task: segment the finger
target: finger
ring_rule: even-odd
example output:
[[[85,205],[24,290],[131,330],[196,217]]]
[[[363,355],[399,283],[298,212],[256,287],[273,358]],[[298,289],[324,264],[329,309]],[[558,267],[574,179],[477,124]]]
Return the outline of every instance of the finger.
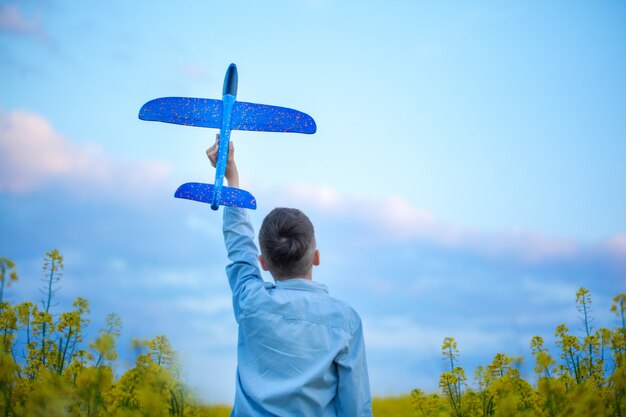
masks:
[[[216,151],[217,147],[215,146],[210,147],[212,148],[207,149],[206,153],[208,158],[209,159],[212,166],[215,167],[216,167]]]
[[[206,150],[206,153],[209,158],[210,158],[214,157],[217,153],[217,146],[214,145],[212,146]]]

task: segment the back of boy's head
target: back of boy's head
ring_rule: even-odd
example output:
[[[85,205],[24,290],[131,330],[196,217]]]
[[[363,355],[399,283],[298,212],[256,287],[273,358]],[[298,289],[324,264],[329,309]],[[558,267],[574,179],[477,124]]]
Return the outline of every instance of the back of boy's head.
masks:
[[[262,255],[273,276],[277,279],[303,277],[312,267],[316,246],[313,225],[307,216],[298,209],[288,208],[275,208],[265,218],[259,231],[259,242]]]

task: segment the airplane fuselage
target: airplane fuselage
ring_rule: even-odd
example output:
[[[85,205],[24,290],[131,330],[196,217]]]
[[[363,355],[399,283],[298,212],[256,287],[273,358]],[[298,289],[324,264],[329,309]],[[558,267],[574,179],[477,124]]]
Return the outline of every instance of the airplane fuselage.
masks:
[[[233,107],[236,100],[238,81],[237,69],[235,64],[230,64],[226,73],[224,81],[222,101],[223,101],[223,113],[218,146],[218,153],[216,165],[215,188],[211,205],[212,210],[217,210],[219,206],[224,177],[228,160],[228,154],[229,150],[231,118]]]

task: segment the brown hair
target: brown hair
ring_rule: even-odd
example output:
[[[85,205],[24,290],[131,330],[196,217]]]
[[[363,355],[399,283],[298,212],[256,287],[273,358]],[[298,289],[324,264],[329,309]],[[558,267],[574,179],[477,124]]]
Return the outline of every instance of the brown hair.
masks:
[[[307,216],[298,209],[288,208],[275,208],[265,218],[259,231],[259,241],[262,255],[273,276],[278,279],[304,276],[312,266],[316,247],[313,225]]]

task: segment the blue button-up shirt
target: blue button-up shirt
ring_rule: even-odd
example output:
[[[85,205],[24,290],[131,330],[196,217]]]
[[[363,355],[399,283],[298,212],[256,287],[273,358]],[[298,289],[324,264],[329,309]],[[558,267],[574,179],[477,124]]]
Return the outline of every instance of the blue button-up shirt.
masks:
[[[357,313],[345,303],[329,296],[326,286],[310,280],[297,278],[271,283],[263,281],[258,266],[258,251],[254,241],[254,233],[245,210],[226,206],[224,210],[224,238],[231,264],[225,269],[233,294],[234,313],[239,326],[238,360],[235,401],[232,416],[371,416],[371,401],[361,320]]]

